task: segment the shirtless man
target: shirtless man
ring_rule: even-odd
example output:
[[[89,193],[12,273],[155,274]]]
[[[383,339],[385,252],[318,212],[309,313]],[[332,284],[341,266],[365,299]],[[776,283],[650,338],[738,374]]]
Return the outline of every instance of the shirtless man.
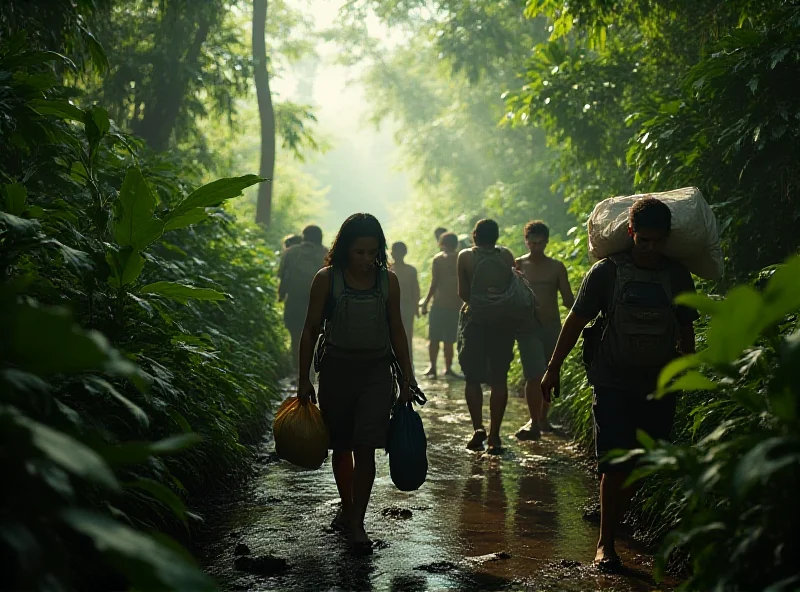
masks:
[[[445,364],[445,377],[459,377],[452,369],[454,353],[454,345],[457,340],[457,335],[459,312],[463,303],[458,293],[457,277],[458,237],[454,233],[446,232],[440,235],[440,252],[432,259],[431,274],[432,278],[430,288],[426,297],[421,303],[421,315],[427,315],[431,301],[429,324],[429,353],[430,365],[423,375],[433,378],[437,377],[437,361],[440,341],[443,345]]]
[[[540,383],[553,352],[561,329],[561,320],[558,303],[559,292],[564,308],[571,309],[575,299],[569,283],[566,269],[563,263],[547,256],[545,251],[549,238],[549,230],[545,223],[537,220],[527,223],[524,230],[529,253],[516,259],[516,266],[526,277],[537,298],[537,312],[535,322],[530,326],[519,329],[516,336],[525,379],[525,394],[531,420],[517,431],[516,436],[521,440],[539,440],[542,431],[551,429],[547,417],[549,405],[543,398]]]
[[[400,286],[401,302],[401,318],[406,333],[410,354],[413,362],[413,337],[414,319],[419,316],[420,287],[416,268],[406,263],[405,258],[408,252],[406,244],[402,242],[394,242],[391,247],[392,262],[391,269],[396,274]]]

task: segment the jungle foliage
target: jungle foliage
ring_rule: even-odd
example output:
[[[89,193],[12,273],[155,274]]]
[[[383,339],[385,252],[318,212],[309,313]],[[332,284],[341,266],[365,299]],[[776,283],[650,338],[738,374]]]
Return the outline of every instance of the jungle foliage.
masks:
[[[111,61],[89,26],[110,2],[45,2],[28,11],[22,2],[3,3],[0,50],[0,335],[0,469],[12,485],[3,489],[0,516],[0,588],[11,590],[136,589],[211,590],[216,588],[183,546],[203,518],[189,509],[200,493],[234,485],[246,476],[251,443],[264,432],[267,407],[278,397],[278,381],[287,361],[273,278],[275,251],[260,229],[234,219],[222,206],[264,180],[252,174],[203,183],[209,173],[184,151],[158,152],[108,114],[120,110],[119,102],[104,108],[91,99],[80,78],[106,71]]]

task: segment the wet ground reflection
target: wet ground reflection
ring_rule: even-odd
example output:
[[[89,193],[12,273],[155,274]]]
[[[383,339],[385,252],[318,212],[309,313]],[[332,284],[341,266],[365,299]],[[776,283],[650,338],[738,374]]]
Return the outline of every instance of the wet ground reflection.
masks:
[[[511,397],[505,423],[506,452],[498,457],[470,453],[464,446],[471,429],[463,394],[463,382],[438,380],[422,385],[430,401],[421,411],[429,441],[429,478],[420,491],[410,494],[396,491],[389,478],[387,457],[378,456],[378,474],[367,520],[368,531],[377,544],[374,556],[353,557],[341,539],[328,528],[338,500],[328,460],[319,471],[305,472],[274,459],[267,439],[259,475],[238,498],[219,501],[207,512],[214,531],[206,534],[203,552],[206,570],[217,578],[222,590],[382,590],[397,591],[440,590],[600,590],[633,591],[657,589],[650,577],[652,559],[625,539],[618,550],[629,569],[621,576],[600,575],[591,565],[598,528],[582,519],[584,504],[595,497],[597,484],[580,455],[560,436],[546,434],[541,442],[517,443],[510,434],[526,419],[524,401]],[[253,555],[270,554],[287,559],[288,571],[278,576],[255,576],[234,569],[234,548],[239,541],[247,544]],[[391,506],[412,511],[403,513],[382,511]]]

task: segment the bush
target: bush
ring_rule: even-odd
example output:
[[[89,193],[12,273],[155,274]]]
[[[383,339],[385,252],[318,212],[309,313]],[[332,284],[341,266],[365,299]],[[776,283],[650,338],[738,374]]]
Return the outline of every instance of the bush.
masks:
[[[146,152],[140,141],[119,131],[101,106],[81,109],[66,98],[74,91],[58,86],[54,68],[67,60],[56,53],[26,50],[23,35],[0,42],[0,327],[0,459],[11,484],[3,491],[0,547],[5,589],[213,589],[213,583],[194,566],[191,557],[164,532],[184,539],[197,516],[188,511],[183,500],[209,487],[243,476],[249,442],[264,427],[266,409],[277,393],[277,378],[284,350],[272,275],[276,259],[257,232],[232,220],[220,206],[262,179],[253,175],[216,181],[195,189],[198,171],[182,168],[179,163]]]

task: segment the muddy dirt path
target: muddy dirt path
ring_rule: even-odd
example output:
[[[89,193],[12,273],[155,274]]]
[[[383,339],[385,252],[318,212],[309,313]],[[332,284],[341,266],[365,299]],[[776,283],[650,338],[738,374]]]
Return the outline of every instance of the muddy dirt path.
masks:
[[[563,437],[546,433],[540,442],[516,442],[512,433],[527,419],[524,400],[511,396],[504,424],[505,453],[499,456],[480,455],[464,449],[471,430],[461,382],[438,379],[421,383],[430,401],[420,411],[428,435],[429,478],[420,490],[411,494],[398,491],[389,479],[388,456],[377,454],[377,477],[367,517],[367,529],[376,544],[373,556],[353,557],[343,540],[329,528],[338,498],[328,459],[319,471],[303,471],[276,459],[269,436],[265,437],[257,478],[235,498],[217,502],[208,520],[214,527],[202,550],[205,569],[219,581],[221,590],[365,590],[412,591],[434,590],[639,591],[659,589],[650,578],[652,559],[632,541],[623,538],[617,548],[627,567],[624,575],[602,575],[592,565],[598,527],[582,518],[585,504],[596,498],[597,483],[580,453]],[[260,576],[236,568],[237,553],[247,550],[248,569],[263,572]],[[266,561],[252,566],[263,555],[286,559],[286,563]],[[488,424],[488,393],[484,408]]]

